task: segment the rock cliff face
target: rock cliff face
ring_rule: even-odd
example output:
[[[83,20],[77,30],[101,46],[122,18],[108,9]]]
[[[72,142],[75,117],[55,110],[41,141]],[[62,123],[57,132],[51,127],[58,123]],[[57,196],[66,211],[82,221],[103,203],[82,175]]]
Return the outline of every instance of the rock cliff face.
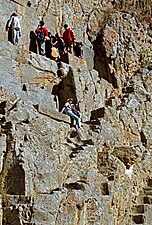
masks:
[[[150,225],[152,218],[152,171],[151,167],[152,159],[152,112],[151,98],[152,85],[151,58],[152,54],[151,1],[91,1],[33,0],[29,1],[17,0],[0,0],[0,24],[2,32],[0,32],[0,163],[1,199],[0,224],[7,225],[124,225],[142,224]],[[73,29],[78,40],[84,42],[84,59],[79,59],[69,54],[69,64],[56,62],[39,55],[29,52],[29,31],[36,29],[38,21],[43,17],[46,22],[46,25],[52,33],[62,32],[64,23],[68,23]],[[22,34],[19,47],[14,46],[8,42],[5,27],[6,21],[15,9],[20,13],[22,29]],[[80,131],[70,127],[69,117],[59,112],[69,96],[78,102],[82,113],[83,127]],[[62,72],[62,76],[58,75]]]

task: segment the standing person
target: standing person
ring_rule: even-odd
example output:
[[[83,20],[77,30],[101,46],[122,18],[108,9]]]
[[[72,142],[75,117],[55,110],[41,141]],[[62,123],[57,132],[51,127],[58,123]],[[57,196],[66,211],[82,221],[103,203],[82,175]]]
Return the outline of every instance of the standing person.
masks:
[[[78,127],[79,128],[81,128],[81,118],[80,113],[76,108],[73,102],[73,99],[72,98],[68,99],[63,108],[61,111],[61,113],[64,113],[70,116],[72,122],[73,118],[75,120]]]
[[[30,31],[30,40],[29,51],[33,52],[37,54],[37,37],[34,31]]]
[[[52,33],[48,32],[48,37],[45,43],[45,50],[46,56],[47,58],[51,58],[51,53],[52,45],[51,38],[51,34]]]
[[[73,52],[71,52],[73,41],[74,43],[75,38],[74,34],[72,30],[72,29],[69,28],[67,24],[65,24],[64,27],[65,30],[63,34],[63,38],[65,45],[67,51],[71,53]]]
[[[11,16],[9,21],[7,25],[5,26],[7,26],[8,36],[8,40],[15,45],[18,46],[19,40],[20,35],[21,37],[21,30],[20,21],[18,15],[18,13],[14,12]]]
[[[35,32],[36,33],[38,46],[40,56],[41,55],[45,55],[45,42],[48,36],[48,30],[45,26],[45,25],[44,21],[40,21],[38,27]]]
[[[56,60],[58,60],[59,56],[59,51],[57,45],[57,38],[53,35],[52,34],[50,39],[52,47],[51,48],[51,59]]]
[[[74,42],[73,47],[74,53],[76,57],[81,58],[82,58],[83,54],[83,51],[82,46],[83,46],[82,42]]]
[[[63,53],[64,55],[64,50],[65,44],[63,38],[59,36],[59,35],[58,31],[55,35],[55,36],[57,40],[57,42],[56,47],[57,47],[59,51],[60,58],[61,60]]]
[[[48,37],[45,43],[46,58],[47,57],[51,59],[56,60],[57,60],[58,56],[59,58],[59,53],[57,47],[56,48],[57,41],[55,36],[54,36],[50,34],[52,33],[48,32]]]

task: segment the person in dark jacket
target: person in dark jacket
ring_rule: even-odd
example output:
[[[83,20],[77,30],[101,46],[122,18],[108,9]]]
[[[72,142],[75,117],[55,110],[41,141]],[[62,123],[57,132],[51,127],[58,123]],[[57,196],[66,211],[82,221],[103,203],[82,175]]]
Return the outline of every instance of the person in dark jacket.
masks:
[[[47,57],[54,60],[57,60],[59,56],[59,52],[57,46],[57,40],[55,36],[53,36],[49,31],[48,34],[48,38],[47,38],[45,46],[46,56]]]
[[[83,51],[82,46],[83,46],[82,42],[74,42],[73,46],[73,50],[76,57],[81,58],[82,58],[83,54]]]
[[[61,59],[63,54],[64,54],[64,50],[65,44],[63,38],[59,36],[59,33],[56,33],[55,36],[57,41],[56,48],[57,46],[59,53]]]
[[[51,38],[51,34],[52,33],[48,32],[48,37],[45,43],[45,48],[46,56],[47,58],[51,58],[51,53],[52,43]]]
[[[37,37],[34,31],[30,31],[30,40],[29,51],[36,53],[37,53]]]

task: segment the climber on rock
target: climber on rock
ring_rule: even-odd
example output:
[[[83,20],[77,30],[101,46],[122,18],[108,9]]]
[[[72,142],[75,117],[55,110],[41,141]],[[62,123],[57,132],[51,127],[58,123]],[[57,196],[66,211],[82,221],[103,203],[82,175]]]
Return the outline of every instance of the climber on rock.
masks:
[[[36,37],[37,35],[37,40],[39,52],[40,55],[45,55],[45,44],[46,40],[48,37],[48,30],[45,26],[45,25],[44,21],[40,21],[38,27],[35,31]]]
[[[57,42],[57,44],[56,45],[59,51],[59,56],[60,56],[59,58],[61,61],[62,57],[63,53],[64,55],[64,50],[65,44],[63,38],[59,35],[58,31],[55,35]]]
[[[82,42],[80,42],[74,41],[73,46],[74,53],[76,57],[81,58],[82,58],[83,54],[83,51],[82,46],[83,46]]]
[[[68,52],[72,53],[71,48],[72,50],[72,45],[75,39],[74,33],[73,33],[72,29],[69,28],[67,24],[65,24],[64,27],[65,30],[63,34],[63,38],[67,52]]]
[[[74,120],[75,120],[78,127],[79,128],[81,128],[81,115],[79,111],[77,109],[74,103],[73,104],[73,99],[71,98],[69,98],[65,104],[62,110],[61,109],[61,113],[64,113],[70,116],[71,120],[71,124],[74,118]]]
[[[21,30],[20,21],[18,15],[17,11],[16,13],[15,11],[11,16],[7,23],[6,27],[6,31],[8,31],[8,41],[9,41],[13,44],[17,46],[18,46],[19,40],[20,35],[21,37]]]
[[[37,37],[34,31],[30,31],[30,38],[29,51],[33,52],[37,54]]]
[[[56,60],[58,58],[59,54],[57,49],[56,46],[57,41],[55,36],[53,36],[49,31],[48,33],[48,37],[45,43],[46,58],[47,56],[48,58]]]

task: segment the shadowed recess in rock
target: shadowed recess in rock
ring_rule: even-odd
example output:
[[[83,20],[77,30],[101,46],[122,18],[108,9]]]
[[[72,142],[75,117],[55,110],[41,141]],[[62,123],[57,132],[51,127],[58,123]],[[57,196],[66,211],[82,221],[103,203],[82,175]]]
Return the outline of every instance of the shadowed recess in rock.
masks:
[[[7,193],[13,195],[25,195],[25,172],[22,167],[21,165],[16,164],[14,165],[8,170],[8,174],[6,178],[6,183]]]
[[[95,120],[95,119],[104,117],[105,108],[104,107],[91,111],[91,116],[90,120]]]
[[[5,114],[6,101],[2,102],[0,104],[0,114],[6,115]]]
[[[135,223],[136,224],[143,224],[144,222],[144,215],[142,215],[138,214],[140,215],[135,215],[133,216],[133,220]]]
[[[73,72],[72,70],[69,66],[69,71],[66,77],[63,78],[61,82],[57,85],[54,85],[52,92],[53,95],[58,96],[59,104],[59,111],[61,111],[64,105],[68,98],[73,98],[74,102],[78,101],[77,100],[76,93],[75,81],[74,83]]]
[[[103,41],[102,30],[100,35],[99,33],[96,39],[93,43],[93,47],[95,55],[94,56],[94,68],[98,71],[100,79],[101,78],[103,78],[113,85],[114,88],[116,88],[118,87],[116,77],[115,79],[114,73],[111,73],[110,70],[109,65],[111,62],[111,58],[106,56],[106,52],[105,48],[103,44]]]
[[[83,184],[80,184],[76,182],[75,183],[65,184],[65,187],[70,190],[74,190],[72,189],[79,190],[83,190],[83,192],[85,188]]]
[[[146,147],[147,143],[147,140],[145,135],[143,131],[141,131],[140,134],[141,141],[144,147]]]
[[[100,185],[100,187],[102,195],[109,195],[108,183],[104,183]]]

